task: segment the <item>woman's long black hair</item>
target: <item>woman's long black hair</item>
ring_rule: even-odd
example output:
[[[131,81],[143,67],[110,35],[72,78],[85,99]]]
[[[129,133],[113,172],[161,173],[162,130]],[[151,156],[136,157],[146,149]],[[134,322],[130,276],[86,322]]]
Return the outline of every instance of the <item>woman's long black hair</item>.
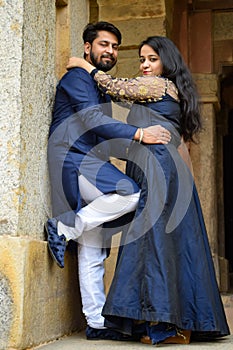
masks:
[[[162,76],[174,82],[174,83],[178,89],[181,109],[181,129],[182,135],[185,141],[194,141],[193,136],[199,132],[202,128],[200,109],[200,101],[198,96],[196,87],[191,74],[184,61],[179,51],[173,42],[166,37],[158,36],[150,36],[139,45],[139,56],[143,45],[149,45],[160,57],[163,67],[163,72]]]

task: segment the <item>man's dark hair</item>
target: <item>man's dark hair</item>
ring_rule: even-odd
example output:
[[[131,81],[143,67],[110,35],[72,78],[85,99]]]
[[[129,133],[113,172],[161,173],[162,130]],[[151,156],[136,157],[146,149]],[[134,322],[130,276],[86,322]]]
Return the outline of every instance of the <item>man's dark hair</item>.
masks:
[[[83,41],[84,43],[88,42],[91,44],[97,38],[99,30],[100,31],[105,31],[109,32],[113,34],[117,37],[118,43],[120,46],[122,38],[120,31],[112,24],[108,22],[100,21],[101,22],[94,23],[90,23],[84,28],[83,35]]]

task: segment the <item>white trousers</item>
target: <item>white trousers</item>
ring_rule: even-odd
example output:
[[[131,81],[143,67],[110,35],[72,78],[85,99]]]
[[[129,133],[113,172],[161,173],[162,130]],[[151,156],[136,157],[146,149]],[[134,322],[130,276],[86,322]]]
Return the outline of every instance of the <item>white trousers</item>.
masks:
[[[135,210],[137,206],[139,198],[140,192],[139,192],[124,196],[114,193],[104,194],[99,190],[92,184],[82,175],[79,176],[79,185],[80,193],[83,199],[89,204],[84,207],[80,209],[75,218],[75,228],[69,227],[65,225],[61,222],[58,222],[58,235],[64,234],[68,240],[77,240],[83,233],[103,224],[103,223],[112,221],[126,214]]]
[[[81,175],[79,178],[79,186],[81,195],[86,201],[91,203],[79,211],[75,224],[78,228],[78,236],[81,232],[82,236],[79,238],[78,251],[78,265],[80,289],[82,301],[83,311],[87,321],[87,324],[91,327],[100,329],[104,328],[104,319],[101,314],[106,298],[104,288],[104,261],[107,255],[107,250],[103,246],[103,237],[101,233],[102,228],[100,225],[105,222],[113,220],[123,215],[136,209],[139,198],[139,192],[128,196],[120,196],[116,194],[109,194],[105,195],[95,187]],[[77,235],[73,231],[74,237],[70,231],[70,239],[77,239]]]
[[[100,248],[94,247],[89,245],[89,234],[92,234],[91,241],[95,237],[96,245],[101,247],[101,242],[102,238],[100,228],[95,228],[95,229],[84,234],[84,244],[78,244],[78,264],[79,278],[80,288],[83,310],[83,312],[86,318],[87,324],[91,327],[99,329],[104,328],[104,319],[101,314],[103,306],[105,302],[104,277],[104,261],[107,255],[107,251],[106,248]]]

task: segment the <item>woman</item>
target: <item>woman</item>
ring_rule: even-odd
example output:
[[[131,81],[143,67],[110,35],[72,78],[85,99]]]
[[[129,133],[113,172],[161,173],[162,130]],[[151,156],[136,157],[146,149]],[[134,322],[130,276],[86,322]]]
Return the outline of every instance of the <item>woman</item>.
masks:
[[[201,120],[197,93],[191,75],[175,45],[166,37],[153,36],[146,39],[139,45],[140,69],[144,77],[133,79],[114,79],[104,73],[93,70],[93,66],[79,60],[74,63],[88,70],[99,83],[100,88],[119,100],[130,100],[134,102],[127,119],[128,123],[142,128],[156,123],[165,126],[172,134],[171,142],[167,145],[142,145],[133,141],[129,150],[129,159],[127,163],[127,174],[135,180],[141,188],[140,200],[135,216],[127,232],[123,233],[115,274],[102,313],[106,320],[106,326],[129,335],[140,336],[142,342],[152,344],[163,343],[189,343],[191,334],[193,339],[208,339],[228,335],[229,332],[217,283],[206,231],[198,196],[191,173],[177,151],[181,137],[186,141],[192,141],[201,128]],[[159,96],[155,96],[150,87],[161,81],[165,82],[165,91]]]

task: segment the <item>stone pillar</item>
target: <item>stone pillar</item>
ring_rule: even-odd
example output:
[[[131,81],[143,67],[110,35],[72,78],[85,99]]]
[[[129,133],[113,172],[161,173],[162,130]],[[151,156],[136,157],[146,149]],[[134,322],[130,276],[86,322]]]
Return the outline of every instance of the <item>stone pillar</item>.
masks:
[[[22,113],[22,102],[20,90],[21,88],[20,79],[22,60],[22,37],[23,15],[23,5],[22,1],[15,1],[14,5],[10,6],[5,2],[0,2],[1,48],[0,46],[1,54],[1,77],[0,81],[1,87],[1,99],[0,110],[1,116],[0,120],[1,164],[0,172],[1,194],[0,231],[0,235],[7,234],[17,235],[17,227],[19,216],[18,210],[19,208],[20,167],[19,169],[20,157],[20,117]]]
[[[211,10],[202,12],[195,12],[189,15],[189,38],[190,42],[189,49],[189,66],[196,79],[198,88],[203,104],[204,131],[200,136],[200,144],[196,147],[192,144],[191,153],[194,164],[195,179],[198,187],[209,239],[210,245],[212,252],[217,276],[221,290],[226,291],[228,288],[228,267],[227,260],[219,256],[221,252],[218,245],[219,239],[219,234],[218,229],[220,226],[219,217],[217,182],[216,174],[219,166],[217,163],[217,154],[218,150],[217,145],[216,116],[219,107],[218,102],[218,87],[217,76],[213,74],[213,18]],[[200,47],[204,49],[201,56],[198,54]],[[197,170],[195,173],[195,167]]]
[[[0,5],[1,74],[0,134],[1,152],[0,184],[1,200],[0,225],[0,350],[30,348],[62,336],[83,327],[77,272],[76,249],[71,245],[66,256],[66,266],[64,270],[59,269],[52,260],[48,252],[46,238],[44,234],[44,223],[50,214],[49,189],[46,156],[47,142],[56,82],[55,69],[56,41],[56,2],[48,0],[40,1],[17,0],[13,1],[1,0]],[[82,18],[82,25],[88,21],[87,1],[69,1],[76,4],[75,10],[79,6],[79,14]],[[81,34],[76,15],[73,13],[69,48],[75,48],[74,31]],[[69,0],[58,0],[57,4],[65,7]]]
[[[199,136],[199,142],[197,145],[191,144],[191,148],[190,152],[193,164],[195,181],[198,191],[202,207],[209,240],[218,279],[219,279],[218,245],[218,234],[217,230],[218,226],[217,215],[216,170],[216,153],[217,149],[216,140],[216,113],[215,108],[218,108],[217,87],[217,78],[215,74],[194,74],[194,76],[203,105],[202,107],[203,125],[204,128],[202,132]]]

